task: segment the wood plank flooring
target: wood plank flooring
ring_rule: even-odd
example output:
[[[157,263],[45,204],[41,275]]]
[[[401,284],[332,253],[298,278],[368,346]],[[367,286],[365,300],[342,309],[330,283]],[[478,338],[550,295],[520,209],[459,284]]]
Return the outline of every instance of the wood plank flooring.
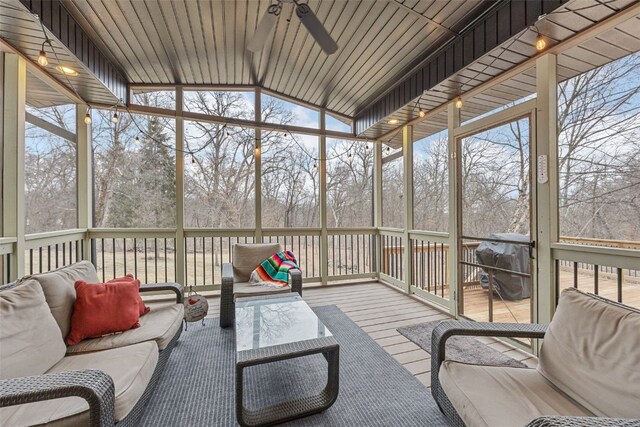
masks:
[[[306,302],[312,307],[318,307],[326,305],[335,305],[339,308],[420,381],[428,387],[430,386],[430,354],[426,352],[397,332],[395,328],[435,320],[443,320],[451,317],[415,298],[408,296],[386,285],[375,282],[370,283],[323,287],[315,286],[305,287],[303,294]],[[530,366],[535,366],[537,360],[529,354],[521,351],[501,341],[491,338],[481,338],[480,341],[523,362]],[[210,296],[209,301],[210,307],[208,317],[219,317],[219,298]]]

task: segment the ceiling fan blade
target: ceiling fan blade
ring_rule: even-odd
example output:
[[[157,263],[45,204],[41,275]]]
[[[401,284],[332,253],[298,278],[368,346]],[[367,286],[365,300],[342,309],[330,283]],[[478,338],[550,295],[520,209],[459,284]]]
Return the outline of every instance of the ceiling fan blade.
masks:
[[[259,52],[263,47],[277,24],[278,16],[270,6],[261,19],[252,38],[248,44],[247,49],[252,52]]]
[[[335,53],[339,47],[307,4],[301,3],[296,6],[296,14],[300,20],[323,50],[329,55]]]

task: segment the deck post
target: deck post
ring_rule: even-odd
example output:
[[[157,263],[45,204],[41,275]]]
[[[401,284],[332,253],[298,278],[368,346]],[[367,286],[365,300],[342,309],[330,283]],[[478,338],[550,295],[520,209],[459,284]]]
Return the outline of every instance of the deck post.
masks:
[[[85,124],[84,119],[85,115],[88,111],[88,105],[82,104],[76,104],[76,143],[77,165],[76,169],[77,173],[77,218],[78,228],[82,229],[86,229],[85,236],[83,240],[83,250],[81,255],[83,260],[91,260],[91,240],[89,236],[89,231],[93,226],[93,186],[92,143],[92,129],[91,124]]]
[[[373,144],[374,154],[374,168],[373,172],[374,190],[373,198],[374,218],[374,227],[376,227],[375,246],[375,270],[377,279],[380,280],[380,273],[386,271],[386,269],[382,269],[382,237],[380,233],[380,227],[382,227],[382,141],[377,141]]]
[[[185,266],[187,255],[184,234],[184,153],[184,120],[182,116],[183,104],[183,87],[176,87],[176,110],[178,113],[176,116],[176,129],[175,133],[176,137],[176,238],[175,246],[176,250],[175,263],[176,282],[184,286],[186,285]]]
[[[536,200],[535,221],[533,221],[533,231],[536,237],[536,244],[535,253],[537,265],[537,279],[535,283],[537,291],[537,310],[533,314],[533,321],[540,323],[550,322],[555,310],[557,296],[555,266],[551,246],[558,241],[558,189],[557,126],[557,59],[555,54],[544,54],[536,60],[536,77],[537,95],[534,156],[536,156],[533,162],[535,169],[533,177]],[[539,172],[537,168],[541,156],[547,156],[548,178],[545,183],[536,178]]]
[[[14,250],[10,258],[9,265],[3,268],[9,268],[9,281],[25,275],[25,209],[24,187],[25,177],[25,127],[26,119],[25,115],[26,95],[26,61],[17,55],[10,53],[0,53],[2,60],[0,64],[2,71],[0,82],[3,86],[2,97],[3,110],[1,127],[3,140],[2,149],[2,204],[2,236],[16,238]]]
[[[414,201],[413,182],[413,126],[403,126],[402,134],[403,148],[403,166],[404,172],[403,176],[404,180],[403,187],[404,211],[404,233],[403,237],[404,241],[403,255],[404,269],[404,278],[405,291],[410,295],[412,292],[411,288],[413,284],[413,250],[410,238],[410,232],[413,228],[413,205]]]
[[[327,212],[327,161],[326,136],[322,133],[319,137],[319,190],[320,212],[320,224],[321,228],[320,243],[320,272],[322,285],[327,285],[328,281],[328,261],[329,257],[328,250]],[[324,109],[320,109],[320,130],[324,131],[326,127],[326,113]]]
[[[458,189],[459,176],[458,159],[457,161],[458,145],[454,132],[460,125],[460,109],[456,108],[454,102],[450,102],[447,106],[448,136],[448,169],[449,191],[449,219],[448,228],[449,232],[447,266],[447,279],[449,287],[449,309],[451,314],[457,319],[459,315],[463,304],[462,275],[462,270],[459,266],[459,229],[461,216],[460,213],[460,193]]]
[[[261,185],[262,179],[261,172],[262,168],[261,159],[261,144],[262,130],[259,126],[254,129],[255,135],[254,167],[255,172],[254,183],[255,217],[254,219],[255,225],[254,243],[262,243],[263,239],[262,230],[262,200]],[[257,123],[261,121],[261,88],[257,87],[255,88],[254,97],[255,101],[254,110],[255,114],[254,119]]]

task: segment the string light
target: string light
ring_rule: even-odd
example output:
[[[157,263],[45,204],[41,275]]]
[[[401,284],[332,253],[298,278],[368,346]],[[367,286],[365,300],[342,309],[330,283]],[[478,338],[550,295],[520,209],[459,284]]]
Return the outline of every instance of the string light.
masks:
[[[229,130],[228,129],[226,133],[227,137],[231,137],[231,134]]]
[[[115,111],[111,119],[111,120],[113,123],[117,123],[119,119],[118,111],[117,110],[117,106],[115,110]]]
[[[136,145],[140,145],[141,141],[140,142],[140,138],[138,134],[135,139],[135,143]]]
[[[313,172],[316,172],[318,167],[317,168],[317,163],[314,163],[312,169]]]
[[[365,151],[368,151],[369,149],[369,148],[368,144],[365,144]]]
[[[348,157],[347,155],[348,159],[352,159],[352,155],[351,152],[348,152]]]
[[[386,151],[387,154],[390,154],[391,152],[391,147],[389,146],[387,146]]]
[[[47,53],[43,50],[40,51],[37,61],[40,66],[45,67],[48,65],[48,60],[46,54]]]
[[[462,97],[458,96],[455,102],[455,106],[457,109],[461,109],[463,105]]]
[[[92,108],[88,107],[84,118],[84,123],[87,125],[91,124],[92,120],[91,115],[91,109]]]
[[[194,156],[192,153],[191,158],[191,162],[192,164],[196,164],[195,154]]]
[[[547,44],[546,41],[543,36],[539,33],[538,34],[536,38],[535,46],[537,51],[542,51],[546,48]]]
[[[426,112],[424,110],[420,109],[419,113],[419,117],[421,117],[421,118],[425,116],[426,114]]]

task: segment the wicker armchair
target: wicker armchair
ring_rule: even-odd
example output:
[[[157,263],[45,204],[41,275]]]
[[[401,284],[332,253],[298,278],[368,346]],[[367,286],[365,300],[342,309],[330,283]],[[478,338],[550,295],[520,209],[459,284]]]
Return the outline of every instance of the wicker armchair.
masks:
[[[302,277],[300,269],[293,269],[289,270],[290,286],[282,288],[277,288],[258,286],[253,286],[247,283],[252,272],[261,262],[283,248],[277,243],[263,243],[261,244],[234,244],[233,249],[233,263],[225,263],[222,267],[222,281],[220,303],[220,327],[225,328],[233,325],[235,317],[235,299],[239,297],[269,295],[274,293],[297,292],[302,296]]]
[[[484,323],[465,321],[443,321],[433,330],[431,358],[431,390],[436,403],[454,427],[496,425],[496,416],[503,416],[502,425],[525,425],[532,427],[575,426],[609,426],[640,427],[640,408],[629,403],[640,398],[640,385],[631,374],[640,359],[637,330],[640,325],[640,312],[630,307],[572,289],[563,291],[553,322],[549,325]],[[445,344],[448,338],[456,335],[545,339],[537,369],[477,366],[446,362]],[[548,390],[554,389],[560,399],[576,402],[579,408],[572,411],[588,413],[553,413],[535,412],[536,403],[526,401],[528,397],[515,391],[529,385],[530,378],[540,377],[542,383],[552,383]],[[509,385],[491,383],[478,375],[482,369],[491,369],[491,378],[517,378],[517,386],[511,389]],[[590,357],[596,358],[603,371],[594,373]],[[545,395],[544,389],[529,388],[531,395]],[[469,386],[475,390],[464,389],[462,377],[475,384]],[[478,390],[492,390],[481,398]],[[621,342],[620,346],[612,345],[611,337]],[[464,390],[465,402],[457,390]],[[512,394],[498,391],[502,386]],[[514,417],[513,407],[526,409],[516,409],[519,413]],[[495,405],[506,410],[502,415]],[[493,405],[494,412],[486,410]],[[635,342],[623,344],[627,339]],[[607,418],[603,413],[616,418]],[[507,374],[503,377],[500,371]]]

